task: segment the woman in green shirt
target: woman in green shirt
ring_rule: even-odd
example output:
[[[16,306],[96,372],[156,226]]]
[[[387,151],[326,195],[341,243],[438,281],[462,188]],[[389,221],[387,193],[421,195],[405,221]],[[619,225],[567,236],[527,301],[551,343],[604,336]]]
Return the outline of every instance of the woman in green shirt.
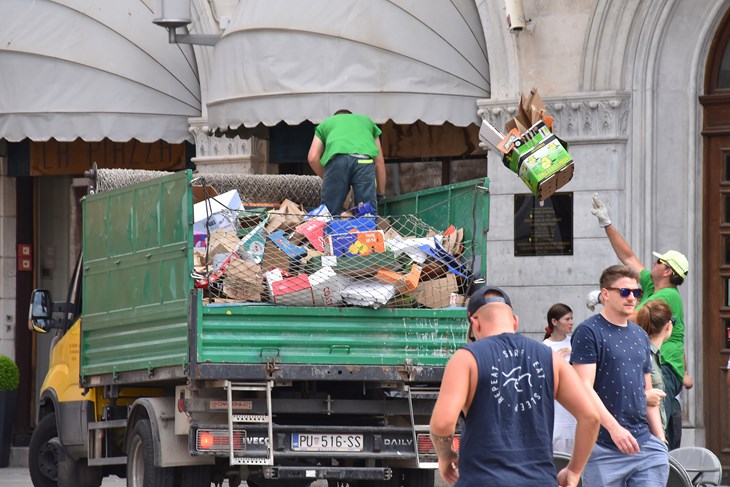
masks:
[[[651,374],[652,385],[653,389],[647,395],[647,403],[652,406],[661,401],[660,411],[662,426],[666,430],[667,425],[667,417],[663,402],[666,395],[664,388],[664,383],[660,359],[660,347],[672,334],[673,325],[672,310],[664,301],[656,299],[647,302],[638,310],[637,319],[637,324],[647,332],[650,341],[652,369]]]

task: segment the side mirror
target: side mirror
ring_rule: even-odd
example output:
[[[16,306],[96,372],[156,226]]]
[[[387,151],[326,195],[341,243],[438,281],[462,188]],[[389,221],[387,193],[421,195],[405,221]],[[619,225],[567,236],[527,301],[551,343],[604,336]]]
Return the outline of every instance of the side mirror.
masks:
[[[46,333],[52,328],[53,320],[52,316],[53,308],[53,303],[50,291],[43,289],[33,290],[31,297],[31,302],[29,312],[28,329],[41,333]]]

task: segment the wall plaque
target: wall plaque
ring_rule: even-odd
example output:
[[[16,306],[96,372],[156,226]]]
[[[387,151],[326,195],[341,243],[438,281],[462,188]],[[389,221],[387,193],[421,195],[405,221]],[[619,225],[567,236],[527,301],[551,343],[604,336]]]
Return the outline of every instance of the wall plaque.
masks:
[[[543,205],[532,194],[514,194],[514,253],[516,257],[525,256],[573,255],[573,192],[569,193],[556,193],[546,200]]]

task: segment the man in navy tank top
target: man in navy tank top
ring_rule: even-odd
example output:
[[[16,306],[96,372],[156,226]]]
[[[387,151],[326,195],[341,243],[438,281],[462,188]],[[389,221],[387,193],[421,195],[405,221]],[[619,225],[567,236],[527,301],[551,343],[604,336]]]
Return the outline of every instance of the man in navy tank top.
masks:
[[[446,482],[460,487],[483,486],[576,486],[595,442],[600,419],[586,389],[575,372],[565,360],[555,358],[549,347],[516,333],[518,318],[513,314],[510,299],[500,288],[485,286],[474,291],[467,307],[469,326],[468,337],[473,337],[473,341],[455,352],[445,369],[440,392],[430,421],[431,437],[438,456],[440,473]],[[556,397],[577,419],[574,451],[568,466],[557,474],[553,461],[552,442],[554,401]],[[453,436],[460,413],[465,417],[458,455],[453,449]]]
[[[575,370],[589,389],[600,414],[601,426],[598,438],[583,475],[583,487],[665,487],[669,473],[668,452],[658,406],[647,406],[646,391],[651,390],[651,353],[647,333],[629,319],[643,294],[638,284],[639,277],[636,271],[624,265],[615,265],[604,269],[600,279],[602,311],[584,321],[573,333],[571,361]]]

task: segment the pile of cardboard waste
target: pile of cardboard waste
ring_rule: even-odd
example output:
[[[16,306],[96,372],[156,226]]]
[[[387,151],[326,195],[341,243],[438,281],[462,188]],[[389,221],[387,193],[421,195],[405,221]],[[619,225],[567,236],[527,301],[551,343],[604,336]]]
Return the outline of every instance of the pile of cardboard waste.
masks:
[[[194,278],[197,287],[204,289],[206,302],[268,302],[279,305],[331,307],[355,306],[372,307],[414,307],[437,308],[463,306],[464,298],[459,293],[472,276],[464,250],[469,244],[463,241],[463,230],[451,226],[440,231],[430,227],[412,215],[401,217],[379,217],[369,204],[362,204],[340,215],[332,216],[324,205],[307,212],[295,202],[286,199],[273,208],[242,203],[236,190],[217,195],[194,204]]]

